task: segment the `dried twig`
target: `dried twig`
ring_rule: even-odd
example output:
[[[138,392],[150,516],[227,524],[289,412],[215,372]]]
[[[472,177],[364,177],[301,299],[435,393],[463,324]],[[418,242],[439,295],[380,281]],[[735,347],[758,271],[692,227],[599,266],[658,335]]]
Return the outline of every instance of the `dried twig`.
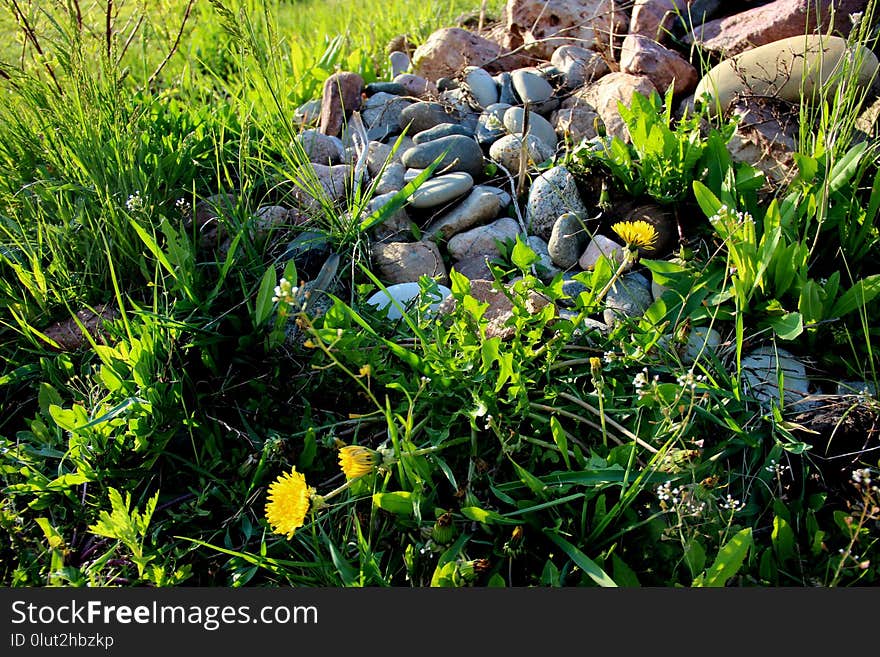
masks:
[[[147,87],[151,86],[155,80],[176,52],[178,48],[186,25],[189,19],[195,0],[189,0],[182,19],[180,28],[173,45],[166,56],[153,73],[148,80]]]

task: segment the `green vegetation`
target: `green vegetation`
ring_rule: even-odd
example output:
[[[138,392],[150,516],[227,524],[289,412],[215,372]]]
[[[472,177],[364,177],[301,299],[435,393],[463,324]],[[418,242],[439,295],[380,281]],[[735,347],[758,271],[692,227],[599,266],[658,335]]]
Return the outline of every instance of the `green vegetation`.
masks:
[[[301,164],[294,113],[336,69],[357,71],[367,82],[389,77],[384,44],[405,32],[414,44],[480,3],[464,2],[316,2],[187,1],[94,3],[81,15],[76,2],[27,3],[4,0],[4,31],[19,40],[0,55],[6,101],[0,108],[0,515],[0,583],[9,586],[640,586],[838,586],[878,583],[878,454],[851,440],[873,434],[878,404],[869,394],[847,396],[825,435],[810,429],[785,394],[763,404],[748,384],[742,356],[760,340],[811,356],[831,380],[877,384],[878,215],[880,194],[876,141],[857,141],[852,130],[836,132],[832,147],[802,144],[793,181],[773,188],[753,166],[732,163],[725,147],[732,125],[705,126],[705,113],[674,122],[669,98],[639,98],[622,113],[635,139],[567,155],[576,174],[601,176],[616,194],[644,195],[690,215],[689,245],[669,261],[642,259],[632,242],[626,257],[667,288],[641,317],[617,321],[608,334],[585,328],[625,270],[606,259],[576,277],[583,290],[569,296],[560,277],[541,279],[537,255],[518,239],[491,268],[513,309],[505,325],[493,323],[465,277],[452,273],[450,311],[440,314],[427,303],[437,284],[423,278],[421,304],[395,322],[365,301],[381,286],[366,263],[367,230],[394,208],[368,217],[369,185],[337,204],[326,198],[307,217],[337,256],[300,271],[284,253],[303,226],[289,224],[260,236],[256,208],[290,200]],[[83,307],[104,313],[109,319],[74,350],[52,326],[73,317],[82,329],[90,320]],[[273,507],[276,528],[265,517],[269,488],[304,494],[296,505]],[[214,237],[193,221],[211,196],[220,216]],[[861,109],[851,96],[828,99],[827,116]],[[714,329],[722,339],[715,350],[705,337]],[[294,467],[306,479],[279,480]]]

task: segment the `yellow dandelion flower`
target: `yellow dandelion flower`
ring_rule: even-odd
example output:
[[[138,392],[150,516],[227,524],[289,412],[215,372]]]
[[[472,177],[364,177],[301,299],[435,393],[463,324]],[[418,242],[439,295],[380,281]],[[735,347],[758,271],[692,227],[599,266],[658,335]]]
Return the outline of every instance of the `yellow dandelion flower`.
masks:
[[[268,500],[265,511],[267,519],[273,531],[290,539],[298,528],[303,525],[307,513],[309,509],[314,489],[308,486],[304,475],[293,468],[291,472],[283,474],[270,485],[268,493]]]
[[[360,368],[359,372],[360,376],[365,376],[369,377],[372,373],[372,369],[370,364],[365,364]]]
[[[379,462],[379,453],[374,450],[362,446],[354,445],[350,445],[344,447],[339,450],[339,464],[347,479],[350,480],[371,473]]]
[[[657,230],[654,226],[643,220],[638,220],[634,221],[624,221],[613,224],[612,229],[628,246],[641,248],[652,250],[658,238]]]

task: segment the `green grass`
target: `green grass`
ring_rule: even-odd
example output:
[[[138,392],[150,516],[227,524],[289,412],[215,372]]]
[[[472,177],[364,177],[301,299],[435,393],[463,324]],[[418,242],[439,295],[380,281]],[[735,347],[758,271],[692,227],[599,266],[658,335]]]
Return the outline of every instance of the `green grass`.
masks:
[[[114,2],[108,51],[105,3],[89,3],[80,30],[74,3],[3,3],[2,32],[11,36],[0,54],[7,100],[0,109],[0,285],[0,582],[9,586],[541,585],[796,586],[869,584],[877,581],[876,487],[849,478],[852,468],[877,473],[876,455],[860,453],[842,474],[822,458],[824,447],[791,419],[790,408],[762,408],[742,385],[738,357],[761,338],[807,354],[832,377],[876,381],[877,206],[876,148],[855,146],[844,129],[825,153],[803,146],[798,180],[769,192],[754,170],[725,160],[723,129],[701,144],[694,158],[680,155],[698,125],[673,129],[662,98],[632,106],[628,120],[667,136],[611,159],[566,157],[579,175],[600,177],[615,195],[638,181],[680,212],[735,221],[739,210],[752,218],[741,225],[693,223],[693,241],[676,262],[640,260],[669,290],[641,317],[585,337],[579,327],[623,273],[606,262],[579,277],[587,291],[571,300],[571,318],[533,306],[536,293],[554,302],[564,297],[560,280],[539,279],[535,255],[521,242],[509,244],[493,270],[499,281],[522,277],[510,289],[512,337],[491,337],[484,309],[460,276],[450,281],[456,308],[439,319],[424,307],[401,322],[389,322],[363,302],[380,284],[366,265],[367,234],[358,215],[371,191],[340,205],[326,203],[310,217],[340,258],[324,316],[271,299],[282,275],[295,284],[314,277],[279,258],[299,229],[284,225],[261,237],[253,230],[258,206],[283,202],[303,158],[290,145],[297,129],[290,117],[336,69],[359,71],[367,81],[388,78],[385,43],[406,32],[415,44],[475,6],[467,2],[280,2],[197,2],[185,22],[186,2]],[[318,494],[291,539],[273,532],[264,518],[268,487],[294,466]],[[60,350],[51,327],[101,303],[115,308],[115,317],[76,350]],[[223,192],[235,195],[220,211],[221,243],[204,246],[192,219],[202,200]],[[365,476],[347,482],[338,464],[341,443],[369,446],[378,461]],[[689,360],[684,348],[692,327],[717,328],[728,345]],[[852,97],[829,100],[822,125],[847,125],[857,107]],[[10,15],[21,5],[34,35],[26,42]],[[877,412],[875,399],[855,400],[846,415]],[[683,182],[667,195],[669,166]],[[824,348],[832,341],[848,349],[843,359]],[[304,340],[284,340],[294,325]]]

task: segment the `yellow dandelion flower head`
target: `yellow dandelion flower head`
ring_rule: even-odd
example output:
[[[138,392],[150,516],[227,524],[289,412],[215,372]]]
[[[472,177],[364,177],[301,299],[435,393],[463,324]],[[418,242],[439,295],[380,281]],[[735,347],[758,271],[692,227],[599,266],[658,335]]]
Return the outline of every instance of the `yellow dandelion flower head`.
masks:
[[[265,510],[267,519],[273,531],[290,539],[298,528],[304,524],[314,490],[307,485],[304,475],[293,468],[291,472],[283,474],[270,485],[268,492],[268,499]]]
[[[350,445],[344,447],[339,450],[339,464],[347,479],[353,479],[371,473],[379,462],[379,453],[366,447],[355,445]]]
[[[613,224],[612,229],[628,246],[642,248],[652,250],[658,238],[658,234],[656,228],[645,220],[637,220],[635,221],[624,221]]]

